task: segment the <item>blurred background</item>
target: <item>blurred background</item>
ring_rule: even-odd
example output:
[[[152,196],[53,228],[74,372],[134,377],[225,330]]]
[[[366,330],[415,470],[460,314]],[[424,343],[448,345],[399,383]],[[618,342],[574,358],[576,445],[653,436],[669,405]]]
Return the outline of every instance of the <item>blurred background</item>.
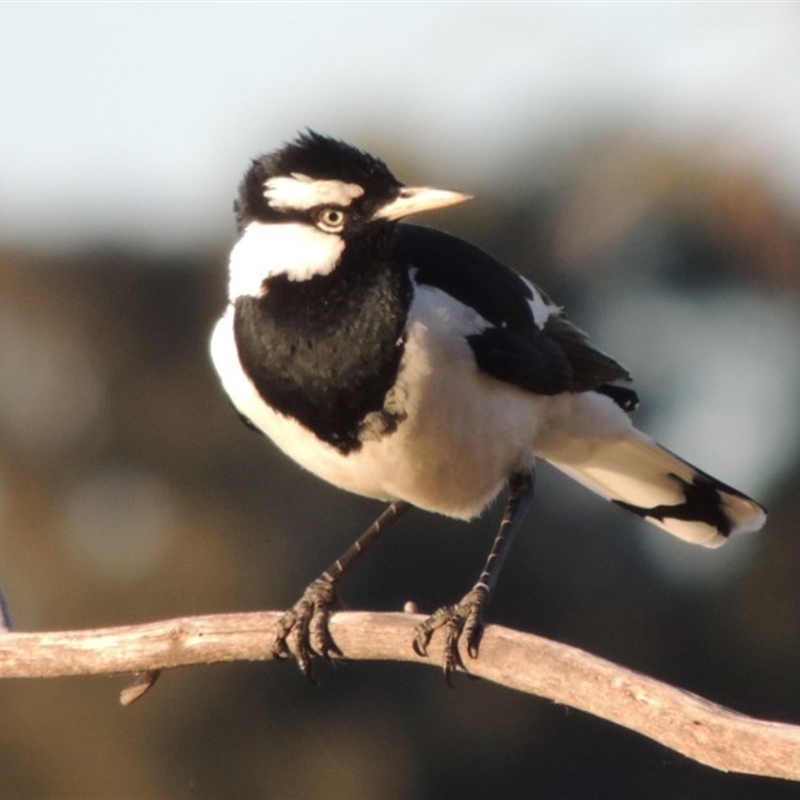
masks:
[[[715,551],[699,550],[644,526],[547,468],[540,470],[538,501],[493,599],[492,620],[567,642],[753,715],[800,723],[800,25],[797,4],[493,4],[0,4],[0,579],[18,630],[68,629],[141,622],[187,614],[285,608],[378,512],[378,505],[321,484],[240,425],[217,383],[207,355],[208,335],[224,303],[226,257],[235,235],[230,203],[251,156],[271,150],[307,126],[346,139],[384,158],[402,180],[471,192],[474,202],[423,220],[469,238],[535,280],[634,375],[642,398],[637,424],[706,470],[760,499],[772,512],[766,530]],[[358,663],[318,669],[319,687],[308,685],[291,664],[215,666],[167,673],[146,700],[124,711],[116,702],[126,677],[0,683],[0,797],[332,798],[800,798],[797,784],[716,773],[624,730],[563,707],[461,677],[449,691],[437,671],[408,665]],[[416,512],[407,516],[344,583],[340,594],[349,608],[398,609],[411,598],[425,611],[461,596],[477,575],[500,512],[497,506],[471,526]]]

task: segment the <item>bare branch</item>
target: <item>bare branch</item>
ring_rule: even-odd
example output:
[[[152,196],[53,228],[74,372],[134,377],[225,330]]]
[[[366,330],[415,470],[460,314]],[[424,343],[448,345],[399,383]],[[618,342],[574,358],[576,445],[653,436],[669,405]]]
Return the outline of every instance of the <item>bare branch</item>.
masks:
[[[498,626],[488,626],[482,639],[480,657],[475,661],[462,654],[471,674],[502,685],[568,705],[629,728],[695,760],[719,770],[800,780],[800,726],[749,718],[697,696],[566,645]],[[140,625],[81,631],[34,633],[0,633],[0,677],[46,677],[134,672],[143,674],[123,695],[123,702],[132,702],[151,687],[161,670],[182,666],[246,660],[269,660],[271,642],[280,613],[268,612],[190,617]],[[435,637],[428,658],[419,658],[410,647],[415,627],[423,618],[415,614],[342,612],[333,616],[330,629],[345,658],[353,660],[396,660],[439,665],[442,654]]]

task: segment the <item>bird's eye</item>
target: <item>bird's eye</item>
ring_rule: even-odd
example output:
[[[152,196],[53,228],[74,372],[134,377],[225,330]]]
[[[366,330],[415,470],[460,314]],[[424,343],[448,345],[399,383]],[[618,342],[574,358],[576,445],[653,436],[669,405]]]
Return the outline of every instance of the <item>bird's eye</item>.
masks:
[[[341,232],[344,227],[346,220],[346,214],[342,209],[334,207],[326,207],[318,211],[315,218],[316,223],[319,228],[325,232],[336,233]]]

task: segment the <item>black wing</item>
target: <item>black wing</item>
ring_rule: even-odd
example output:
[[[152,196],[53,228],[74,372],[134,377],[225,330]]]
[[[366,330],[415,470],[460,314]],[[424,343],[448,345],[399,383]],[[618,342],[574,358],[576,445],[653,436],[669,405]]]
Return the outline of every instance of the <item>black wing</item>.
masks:
[[[595,390],[607,395],[625,410],[632,410],[637,404],[637,395],[631,388],[611,384],[617,381],[630,381],[630,374],[613,359],[592,347],[586,335],[573,325],[542,291],[534,288],[518,274],[468,242],[436,230],[412,225],[399,225],[393,253],[395,258],[414,267],[416,283],[437,287],[474,309],[490,324],[485,330],[467,337],[479,367],[493,377],[536,393],[548,395]],[[540,327],[534,319],[532,303],[537,298],[552,311]]]
[[[434,229],[408,224],[398,225],[394,246],[395,258],[416,268],[416,282],[440,288],[464,304],[474,309],[492,325],[509,329],[523,334],[535,326],[530,303],[533,299],[532,287],[518,274],[493,258],[479,248],[459,238]]]

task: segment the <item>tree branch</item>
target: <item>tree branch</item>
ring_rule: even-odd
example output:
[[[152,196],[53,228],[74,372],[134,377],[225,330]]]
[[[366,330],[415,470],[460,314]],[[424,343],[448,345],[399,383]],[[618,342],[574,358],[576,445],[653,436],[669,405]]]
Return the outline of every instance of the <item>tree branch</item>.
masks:
[[[760,720],[745,716],[694,695],[577,649],[533,635],[491,625],[486,627],[478,660],[462,655],[470,673],[502,685],[568,705],[631,729],[701,763],[725,771],[800,780],[800,726]],[[141,674],[136,683],[123,692],[122,702],[131,702],[151,687],[162,670],[182,666],[246,660],[271,660],[270,645],[280,612],[265,612],[188,617],[148,624],[80,631],[33,633],[0,632],[0,677],[17,678],[51,677],[132,672]],[[423,619],[419,614],[343,612],[333,615],[329,628],[346,659],[406,661],[440,666],[442,654],[435,636],[428,658],[417,657],[411,646],[415,626]]]

